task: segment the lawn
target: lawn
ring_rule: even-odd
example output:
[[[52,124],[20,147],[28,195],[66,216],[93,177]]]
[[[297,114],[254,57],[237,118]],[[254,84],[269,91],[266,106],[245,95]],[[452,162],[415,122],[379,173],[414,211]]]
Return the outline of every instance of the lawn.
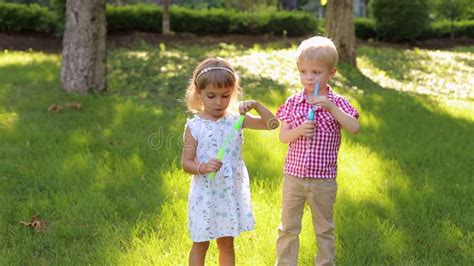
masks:
[[[188,251],[191,245],[187,230],[187,195],[190,177],[180,169],[183,125],[189,114],[181,100],[194,66],[204,57],[220,55],[233,62],[241,75],[245,99],[258,99],[275,110],[299,86],[294,60],[295,48],[276,43],[246,47],[221,43],[206,47],[161,45],[156,47],[140,44],[131,49],[120,48],[109,51],[109,92],[105,95],[78,95],[65,93],[59,86],[59,55],[36,52],[0,51],[0,265],[105,265],[186,265]],[[361,114],[361,131],[356,137],[345,132],[339,158],[338,193],[335,209],[338,265],[474,265],[474,140],[474,47],[461,47],[446,51],[359,46],[358,51],[358,70],[341,64],[332,85],[336,91],[347,96]],[[244,156],[251,176],[253,204],[257,225],[254,231],[242,234],[236,241],[237,265],[273,265],[275,257],[275,242],[279,217],[282,170],[286,146],[278,142],[278,132],[245,131]],[[311,265],[316,247],[308,209],[305,209],[299,261],[302,265]],[[18,222],[29,221],[35,213],[48,223],[45,231],[37,232]],[[217,250],[214,242],[206,260],[211,265],[217,265]],[[52,104],[63,107],[60,111],[47,111]]]

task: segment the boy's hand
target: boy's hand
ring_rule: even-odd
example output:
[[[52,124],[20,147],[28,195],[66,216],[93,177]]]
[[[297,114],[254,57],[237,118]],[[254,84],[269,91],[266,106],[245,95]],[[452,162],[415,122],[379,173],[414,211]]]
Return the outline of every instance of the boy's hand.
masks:
[[[312,138],[313,137],[316,126],[316,125],[315,121],[307,120],[300,125],[301,130],[301,134],[306,137],[308,138]]]
[[[330,111],[335,105],[329,100],[327,96],[315,96],[317,97],[313,97],[310,101],[311,103],[322,107],[328,111]]]
[[[249,101],[244,101],[240,103],[239,108],[239,113],[243,115],[244,114],[251,110],[256,108],[258,104],[258,102],[254,100],[247,100]]]
[[[212,159],[207,162],[208,163],[203,163],[200,170],[201,174],[206,174],[219,171],[222,166],[222,162],[220,160],[216,159]]]

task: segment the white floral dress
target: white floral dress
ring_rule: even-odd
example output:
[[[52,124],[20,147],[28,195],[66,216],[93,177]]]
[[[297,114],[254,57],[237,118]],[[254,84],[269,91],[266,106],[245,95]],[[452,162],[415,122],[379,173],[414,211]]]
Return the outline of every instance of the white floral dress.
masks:
[[[229,133],[233,131],[233,135],[228,144],[222,161],[223,165],[214,178],[210,180],[209,175],[193,175],[188,200],[188,220],[190,236],[193,242],[203,242],[226,236],[238,236],[241,232],[253,230],[255,222],[252,211],[249,178],[247,169],[242,159],[242,129],[237,131],[232,129],[233,123],[238,119],[238,115],[228,114],[216,121],[203,119],[197,115],[187,121],[186,125],[189,129],[192,136],[197,142],[196,161],[205,163],[216,157],[218,150]]]

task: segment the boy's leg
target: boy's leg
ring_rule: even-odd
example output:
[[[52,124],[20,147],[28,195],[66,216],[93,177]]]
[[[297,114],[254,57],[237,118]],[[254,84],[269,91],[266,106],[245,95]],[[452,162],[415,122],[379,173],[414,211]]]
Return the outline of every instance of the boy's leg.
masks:
[[[205,241],[207,242],[193,242],[193,245],[189,255],[189,265],[194,266],[199,266],[204,265],[205,261],[205,257],[209,246],[209,241]]]
[[[335,253],[335,241],[333,217],[333,208],[336,197],[337,189],[337,185],[335,179],[315,179],[311,181],[309,192],[308,201],[311,209],[313,225],[318,245],[318,250],[315,265],[334,265]]]
[[[276,265],[287,265],[296,266],[297,264],[299,244],[299,234],[301,230],[301,223],[305,201],[304,184],[304,180],[300,178],[291,176],[285,176],[283,180],[282,199],[281,222],[278,232],[278,236],[276,245],[277,249],[277,260]]]
[[[219,251],[219,265],[222,266],[231,266],[235,265],[235,260],[234,241],[234,237],[221,237],[216,240]]]

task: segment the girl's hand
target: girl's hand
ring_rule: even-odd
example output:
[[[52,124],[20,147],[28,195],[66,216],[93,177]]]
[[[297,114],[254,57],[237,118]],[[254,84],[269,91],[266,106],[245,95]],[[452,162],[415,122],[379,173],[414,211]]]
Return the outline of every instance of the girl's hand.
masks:
[[[315,121],[307,120],[300,125],[301,131],[301,135],[302,135],[308,138],[312,138],[315,132],[316,125]]]
[[[251,110],[256,108],[258,104],[258,102],[254,100],[247,100],[249,101],[244,101],[240,103],[239,108],[239,113],[243,115],[244,114]]]
[[[211,159],[206,163],[202,164],[200,172],[202,173],[200,174],[207,174],[213,172],[217,172],[222,167],[222,163],[220,160],[216,159]]]
[[[310,101],[312,104],[323,107],[325,109],[328,111],[330,111],[335,105],[329,100],[327,96],[315,96],[317,97],[313,97]]]

